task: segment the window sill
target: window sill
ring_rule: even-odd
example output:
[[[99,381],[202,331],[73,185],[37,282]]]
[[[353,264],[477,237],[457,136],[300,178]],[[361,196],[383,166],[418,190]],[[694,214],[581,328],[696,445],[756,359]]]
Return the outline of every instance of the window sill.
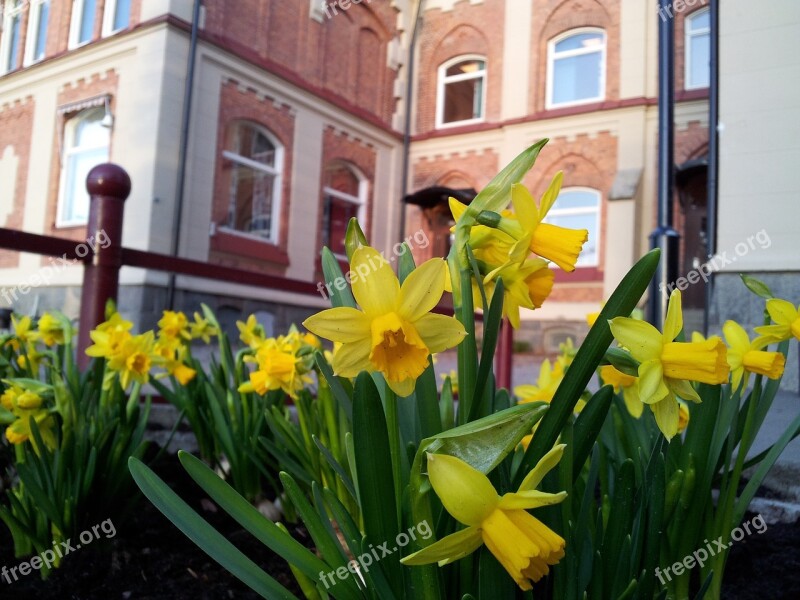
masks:
[[[289,258],[287,253],[277,245],[270,241],[248,234],[222,228],[218,228],[210,240],[210,249],[214,251],[267,261],[271,263],[285,266],[289,266]]]
[[[571,274],[558,269],[555,273],[554,281],[559,284],[568,283],[579,283],[602,282],[604,277],[604,272],[597,266],[578,266]]]

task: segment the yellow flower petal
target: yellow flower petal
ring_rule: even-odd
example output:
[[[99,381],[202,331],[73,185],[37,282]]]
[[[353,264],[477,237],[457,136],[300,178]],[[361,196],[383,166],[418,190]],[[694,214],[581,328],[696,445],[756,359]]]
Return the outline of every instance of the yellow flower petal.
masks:
[[[401,563],[408,566],[423,565],[438,562],[441,566],[460,559],[474,552],[483,542],[480,530],[475,527],[469,527],[445,537],[422,549],[402,559]]]
[[[518,183],[511,186],[511,200],[515,214],[519,222],[523,229],[528,230],[532,229],[539,225],[541,218],[533,197],[524,185]]]
[[[397,311],[401,317],[413,322],[432,310],[438,303],[444,291],[446,272],[445,261],[440,258],[434,258],[427,261],[418,267],[407,276],[400,289]]]
[[[399,282],[388,262],[374,248],[363,246],[355,250],[352,257],[351,270],[355,273],[351,280],[352,290],[355,299],[364,311],[370,317],[387,313],[395,310],[397,300],[400,290]]]
[[[774,322],[779,325],[790,325],[794,320],[798,318],[798,309],[791,303],[785,300],[776,298],[774,298],[767,300],[766,305],[767,311]]]
[[[663,375],[662,365],[659,360],[650,360],[642,363],[639,368],[639,375],[638,388],[639,396],[642,402],[648,404],[653,404],[661,401],[670,393],[664,381]]]
[[[381,371],[389,382],[398,383],[408,379],[417,379],[429,364],[428,358],[430,351],[420,336],[415,325],[401,318],[394,311],[382,316],[373,319],[371,325],[371,350],[369,359],[375,370]]]
[[[458,521],[469,526],[479,526],[497,507],[499,498],[489,479],[482,473],[458,458],[443,454],[427,454],[428,474],[432,487],[448,512]]]
[[[369,357],[372,347],[370,338],[368,338],[349,343],[345,343],[334,353],[332,366],[336,375],[351,378],[356,377],[362,370],[371,371],[371,365]]]
[[[520,492],[503,494],[497,507],[503,510],[528,509],[532,509],[544,506],[556,504],[561,502],[567,497],[567,493],[564,491],[553,494],[534,490],[529,490]]]
[[[608,322],[615,338],[630,351],[632,356],[641,362],[658,359],[661,354],[663,343],[662,334],[653,326],[646,322],[626,317],[617,317]]]
[[[355,342],[370,337],[370,321],[366,314],[354,308],[348,307],[338,307],[325,310],[310,317],[303,322],[304,327],[315,334],[330,340],[345,343]]]
[[[739,353],[743,353],[750,349],[750,341],[749,336],[743,327],[734,321],[729,320],[724,323],[722,330],[726,341],[731,348],[738,351]]]
[[[670,295],[666,317],[664,322],[663,335],[665,341],[671,341],[675,339],[683,328],[681,291],[675,289]]]
[[[539,484],[547,473],[551,470],[558,464],[562,457],[566,446],[565,444],[558,444],[551,449],[548,453],[543,456],[534,468],[530,471],[517,490],[521,492],[535,489]]]
[[[562,187],[563,179],[563,171],[558,171],[554,176],[542,197],[539,208],[539,213],[542,217],[548,213],[557,199]]]
[[[700,403],[701,399],[696,391],[689,382],[684,380],[668,379],[667,384],[672,392],[684,400]]]
[[[678,432],[679,422],[679,409],[678,402],[675,398],[671,396],[650,406],[654,414],[657,425],[665,437],[669,440]]]
[[[763,375],[771,379],[777,379],[783,374],[785,366],[785,359],[784,355],[778,352],[757,351],[753,350],[744,353],[743,363],[746,370]]]
[[[415,322],[415,326],[428,349],[432,353],[437,353],[456,346],[467,336],[466,332],[462,323],[453,317],[445,315],[431,313],[423,316]]]
[[[565,271],[570,272],[574,271],[576,262],[584,244],[588,239],[588,230],[584,229],[577,230],[566,228],[548,223],[540,223],[534,231],[530,246],[537,255],[552,261]]]
[[[703,342],[671,342],[664,344],[661,359],[663,366],[664,376],[676,379],[683,379],[711,384],[720,384],[728,382],[730,369],[727,360],[727,349],[719,337],[714,336]]]

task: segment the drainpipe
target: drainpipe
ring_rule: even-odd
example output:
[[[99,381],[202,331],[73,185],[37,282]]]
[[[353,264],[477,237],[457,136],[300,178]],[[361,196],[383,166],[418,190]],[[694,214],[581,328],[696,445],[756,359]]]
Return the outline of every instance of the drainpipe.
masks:
[[[189,130],[193,95],[193,84],[195,68],[199,23],[199,17],[202,0],[195,0],[193,10],[190,43],[187,66],[187,74],[183,105],[183,116],[181,128],[178,163],[178,172],[173,221],[173,227],[171,253],[172,257],[178,257],[180,244],[180,237],[184,198]],[[175,273],[170,273],[167,291],[167,306],[171,311],[174,307],[176,277]]]
[[[401,180],[401,203],[399,241],[403,241],[405,236],[406,214],[406,206],[403,200],[408,192],[408,177],[410,169],[410,152],[413,85],[415,57],[415,52],[418,34],[421,23],[421,16],[424,8],[425,0],[419,0],[413,24],[408,54],[408,66],[406,90],[406,111],[404,117],[403,144],[403,156]]]
[[[706,226],[707,256],[709,260],[715,255],[716,251],[719,154],[719,0],[711,0],[709,9],[710,13],[710,69],[709,92],[709,134],[707,180],[707,222]],[[705,288],[704,318],[703,325],[705,335],[709,335],[709,312],[713,296],[714,274],[712,270]]]
[[[674,172],[674,21],[671,0],[659,0],[658,7],[659,28],[658,65],[658,175],[657,226],[650,236],[651,248],[660,248],[662,253],[660,263],[650,287],[648,310],[648,319],[655,327],[660,327],[665,315],[668,296],[667,286],[677,278],[677,265],[679,234],[672,226],[673,218]]]

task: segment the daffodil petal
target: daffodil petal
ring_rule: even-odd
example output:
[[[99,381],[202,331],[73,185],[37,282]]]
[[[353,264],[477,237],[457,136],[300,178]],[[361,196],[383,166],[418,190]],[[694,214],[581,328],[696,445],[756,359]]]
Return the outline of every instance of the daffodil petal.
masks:
[[[739,353],[743,353],[750,349],[750,340],[748,335],[744,328],[734,321],[729,320],[724,323],[722,330],[726,341],[731,348]]]
[[[333,367],[335,375],[351,378],[356,376],[362,371],[372,371],[369,359],[371,348],[371,340],[367,338],[349,343],[344,343],[335,353],[333,359]]]
[[[376,249],[363,245],[352,253],[351,270],[354,274],[351,280],[352,290],[356,301],[369,316],[385,314],[394,310],[400,290],[399,282],[390,265]]]
[[[401,559],[401,563],[408,566],[417,566],[437,562],[443,565],[460,559],[470,554],[482,545],[483,541],[480,531],[477,527],[469,527],[445,537],[422,549],[408,556]]]
[[[386,378],[386,383],[395,394],[399,397],[406,397],[411,395],[415,389],[416,379],[412,378],[408,378],[401,381],[392,381]]]
[[[673,379],[668,379],[668,387],[679,397],[684,400],[700,403],[701,399],[700,397],[689,381]]]
[[[553,447],[537,464],[528,474],[524,479],[518,489],[519,492],[535,489],[539,484],[547,473],[558,464],[562,457],[566,446],[565,444],[560,444]]]
[[[793,304],[785,300],[776,298],[774,298],[767,300],[766,305],[767,311],[774,322],[779,325],[789,325],[798,317],[798,311]]]
[[[456,199],[450,196],[448,200],[450,210],[455,221],[458,221],[461,217],[467,210],[467,206]]]
[[[631,385],[623,389],[623,399],[627,409],[634,418],[640,418],[642,414],[644,406],[639,397],[637,385]]]
[[[438,303],[444,291],[445,281],[447,274],[444,260],[440,258],[434,258],[427,261],[418,267],[407,276],[400,289],[398,305],[398,313],[404,318],[414,321],[431,311]]]
[[[337,307],[322,311],[310,317],[303,322],[303,326],[316,335],[336,342],[349,343],[370,337],[370,320],[365,313],[354,308],[348,307]]]
[[[548,493],[535,490],[529,490],[521,492],[513,493],[508,493],[502,496],[498,505],[499,508],[504,510],[525,509],[533,509],[538,507],[556,504],[561,502],[567,497],[567,493],[564,491],[556,493]]]
[[[670,295],[666,317],[664,322],[663,333],[663,338],[667,341],[673,341],[678,335],[683,328],[682,307],[682,303],[681,292],[676,289]]]
[[[662,350],[663,342],[662,334],[657,329],[647,322],[625,317],[616,317],[609,322],[612,333],[619,342],[628,349],[633,357],[642,362],[659,358]]]
[[[558,171],[553,178],[547,189],[543,195],[541,201],[539,208],[539,213],[542,217],[548,213],[557,199],[561,189],[563,180],[563,171]]]
[[[651,405],[651,408],[654,414],[657,425],[667,439],[670,440],[677,433],[679,424],[679,406],[677,401],[674,397],[670,397]]]
[[[455,318],[444,315],[431,313],[423,316],[413,323],[423,341],[431,353],[437,353],[449,348],[456,346],[465,338],[466,332],[463,325]]]
[[[643,403],[652,404],[659,402],[668,395],[669,391],[663,379],[663,369],[659,360],[651,360],[641,364],[639,368],[639,374],[638,389],[640,398]]]
[[[518,183],[511,186],[511,200],[515,214],[520,224],[525,231],[530,230],[540,223],[541,218],[534,199],[528,190],[523,184]]]
[[[469,526],[478,526],[496,508],[499,498],[488,477],[459,458],[444,454],[428,454],[427,465],[430,482],[445,508],[457,521]]]

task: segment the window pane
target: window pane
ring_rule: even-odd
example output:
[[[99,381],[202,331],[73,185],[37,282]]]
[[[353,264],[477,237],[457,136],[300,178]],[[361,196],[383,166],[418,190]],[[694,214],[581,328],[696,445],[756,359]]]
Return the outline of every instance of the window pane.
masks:
[[[596,194],[592,192],[576,191],[568,191],[560,193],[550,212],[565,209],[592,208],[597,208],[598,204],[598,199]]]
[[[35,35],[36,35],[33,53],[33,60],[39,60],[45,57],[47,28],[49,13],[49,6],[50,2],[46,1],[41,4],[39,9],[38,18],[39,20],[36,28]]]
[[[689,18],[689,31],[695,31],[701,29],[705,29],[710,28],[710,12],[707,10],[699,13]]]
[[[8,71],[15,69],[17,65],[18,53],[20,41],[21,15],[17,14],[12,17],[9,25],[10,43],[8,61],[5,66],[5,70]]]
[[[556,104],[583,100],[595,98],[599,98],[601,94],[601,62],[602,54],[598,52],[588,54],[556,59],[554,62],[552,102]]]
[[[114,31],[127,28],[129,23],[130,7],[130,0],[117,0],[112,27]]]
[[[690,54],[691,62],[689,66],[689,87],[708,87],[710,82],[710,36],[706,34],[692,36],[689,41],[690,45]]]
[[[598,48],[603,44],[603,35],[599,33],[585,33],[571,36],[559,42],[555,46],[555,52],[558,53],[572,50]]]
[[[84,0],[80,21],[80,26],[78,39],[78,43],[83,43],[91,40],[93,35],[95,12],[95,0]]]
[[[268,166],[275,167],[275,147],[266,136],[253,127],[245,124],[241,124],[238,130],[238,139],[233,150],[240,155]]]
[[[444,90],[444,105],[443,122],[448,123],[478,118],[482,116],[483,77],[462,81],[447,83]]]
[[[464,61],[450,67],[446,70],[445,75],[448,76],[475,73],[485,68],[485,62],[478,60],[471,60],[467,61]]]
[[[239,231],[248,232],[270,237],[272,224],[273,193],[275,180],[274,176],[234,162],[232,167],[229,212],[229,226]]]
[[[584,229],[588,230],[588,240],[585,244],[576,264],[579,266],[598,265],[598,242],[597,213],[591,214],[569,215],[556,216],[549,214],[545,221],[552,224],[572,229]]]
[[[69,222],[88,221],[89,203],[89,197],[86,188],[86,178],[89,172],[94,166],[108,161],[108,148],[104,147],[82,151],[76,151],[69,156],[67,163],[67,170],[65,182],[65,192],[62,216],[62,221]]]
[[[74,145],[82,147],[94,147],[103,145],[107,146],[109,142],[109,128],[101,126],[101,120],[104,113],[98,110],[94,110],[91,114],[87,116],[79,122],[75,129]]]
[[[328,246],[332,252],[343,255],[346,254],[345,241],[347,226],[351,218],[357,218],[359,208],[358,204],[337,198],[329,195],[325,197],[325,216],[326,222],[324,230],[324,245]]]

